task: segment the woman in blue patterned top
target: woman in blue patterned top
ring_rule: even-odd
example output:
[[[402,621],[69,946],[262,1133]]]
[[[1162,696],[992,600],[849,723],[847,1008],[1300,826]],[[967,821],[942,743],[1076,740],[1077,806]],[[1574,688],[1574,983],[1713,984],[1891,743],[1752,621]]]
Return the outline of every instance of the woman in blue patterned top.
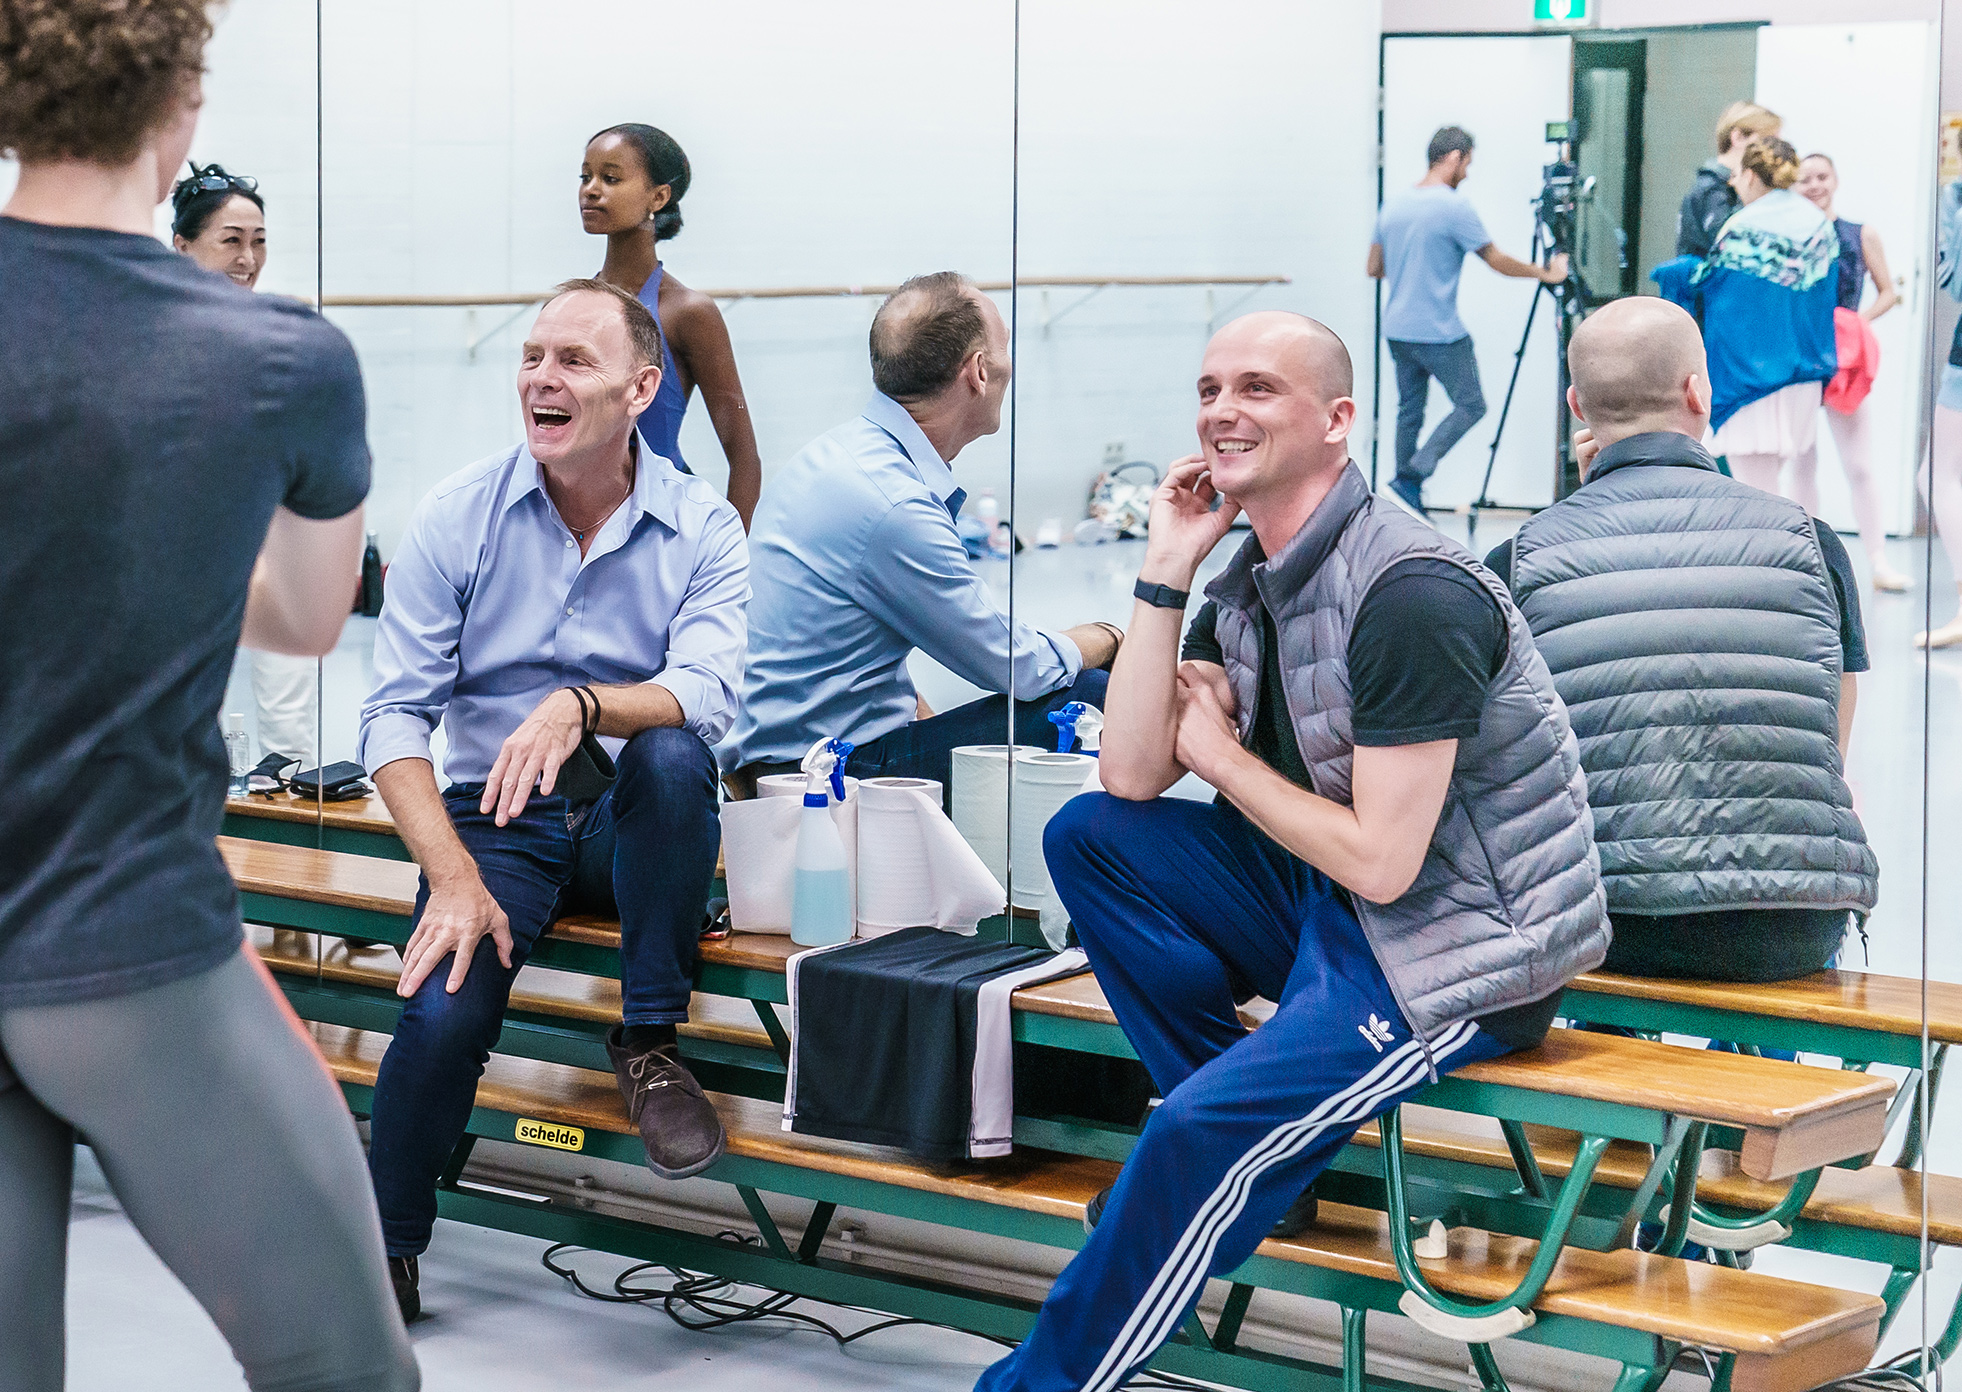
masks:
[[[1815,444],[1823,384],[1836,373],[1837,359],[1832,313],[1837,297],[1838,236],[1831,220],[1793,188],[1800,165],[1794,148],[1780,138],[1753,141],[1732,181],[1742,205],[1725,223],[1695,281],[1702,292],[1713,396],[1714,452],[1726,457],[1735,477],[1769,492],[1777,492],[1782,469]]]

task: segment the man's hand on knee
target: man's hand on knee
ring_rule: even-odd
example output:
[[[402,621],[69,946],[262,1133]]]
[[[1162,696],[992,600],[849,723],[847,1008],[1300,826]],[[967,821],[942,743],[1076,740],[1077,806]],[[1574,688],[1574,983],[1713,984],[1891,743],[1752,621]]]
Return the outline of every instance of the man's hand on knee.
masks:
[[[486,815],[495,814],[496,825],[502,827],[522,812],[535,788],[543,797],[551,794],[560,767],[579,745],[584,735],[584,718],[579,699],[570,690],[562,689],[545,698],[503,744],[488,777],[479,810]]]
[[[403,968],[397,987],[398,996],[411,998],[446,955],[455,952],[445,989],[453,995],[465,980],[479,941],[488,933],[496,945],[500,962],[508,969],[512,964],[513,943],[508,918],[476,874],[431,886],[430,898],[403,953]]]

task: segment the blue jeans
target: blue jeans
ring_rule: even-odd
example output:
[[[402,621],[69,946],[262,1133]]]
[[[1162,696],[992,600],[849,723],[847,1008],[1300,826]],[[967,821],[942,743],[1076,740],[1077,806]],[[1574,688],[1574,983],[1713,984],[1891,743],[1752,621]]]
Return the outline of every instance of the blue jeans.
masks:
[[[1009,697],[996,694],[910,724],[854,749],[846,768],[856,778],[890,776],[940,780],[945,796],[951,796],[951,751],[958,746],[1005,743]],[[1036,699],[1015,703],[1015,742],[1054,750],[1057,729],[1047,718],[1071,701],[1080,701],[1102,710],[1109,676],[1104,669],[1084,669],[1070,686]]]
[[[436,1216],[436,1181],[467,1126],[478,1080],[498,1036],[514,978],[538,939],[554,920],[570,912],[617,913],[621,921],[621,975],[624,1024],[678,1023],[687,1019],[695,961],[720,839],[716,768],[707,744],[690,731],[668,728],[643,731],[621,749],[614,787],[579,818],[561,797],[532,798],[521,815],[502,828],[478,810],[482,785],[457,785],[445,798],[454,827],[510,924],[513,966],[504,968],[488,935],[478,942],[468,974],[455,995],[445,989],[454,953],[439,962],[405,1006],[379,1070],[373,1099],[370,1166],[389,1255],[414,1256],[427,1248]],[[418,921],[430,895],[426,876],[419,887],[415,910]]]
[[[1465,1021],[1437,1030],[1426,1049],[1414,1037],[1348,903],[1325,876],[1283,850],[1232,808],[1169,798],[1138,804],[1098,793],[1075,797],[1047,825],[1043,848],[1056,885],[1113,1011],[1164,1096],[1121,1173],[1096,1229],[1055,1283],[1028,1338],[976,1383],[983,1392],[1109,1392],[1144,1364],[1182,1323],[1209,1278],[1236,1269],[1360,1125],[1427,1085],[1429,1059],[1442,1072],[1507,1052],[1499,1041]],[[1236,1017],[1236,987],[1278,1002],[1271,1021],[1250,1034]]]
[[[1398,394],[1395,452],[1397,478],[1419,489],[1435,470],[1442,458],[1486,413],[1472,341],[1468,335],[1449,343],[1437,344],[1387,340],[1395,371]],[[1418,441],[1426,411],[1430,381],[1436,377],[1454,407],[1419,448]]]

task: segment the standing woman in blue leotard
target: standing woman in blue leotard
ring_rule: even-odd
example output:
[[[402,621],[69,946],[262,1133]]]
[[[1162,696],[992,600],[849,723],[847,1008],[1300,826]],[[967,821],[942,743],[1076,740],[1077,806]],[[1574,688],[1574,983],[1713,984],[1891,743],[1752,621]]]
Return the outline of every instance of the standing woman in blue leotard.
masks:
[[[668,134],[647,124],[629,123],[606,129],[589,139],[580,171],[580,213],[586,232],[607,237],[606,256],[598,278],[639,297],[660,323],[664,337],[663,375],[655,400],[639,419],[639,432],[649,448],[688,472],[678,448],[678,433],[691,393],[699,387],[729,465],[728,496],[747,528],[761,489],[760,457],[726,326],[713,298],[669,276],[659,258],[658,244],[676,235],[683,224],[678,204],[690,185],[691,173],[685,154]]]

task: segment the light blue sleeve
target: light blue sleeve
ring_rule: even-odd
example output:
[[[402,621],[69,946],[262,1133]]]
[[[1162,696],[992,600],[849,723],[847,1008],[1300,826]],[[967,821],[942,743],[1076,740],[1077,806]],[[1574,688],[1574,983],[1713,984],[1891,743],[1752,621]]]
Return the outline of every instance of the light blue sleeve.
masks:
[[[1469,199],[1459,194],[1454,229],[1459,246],[1466,253],[1474,253],[1493,242],[1475,207]]]
[[[1072,640],[1018,622],[1012,626],[995,604],[973,567],[944,508],[927,496],[899,501],[872,532],[854,588],[854,599],[913,645],[962,678],[989,692],[1007,691],[1012,661],[1015,700],[1031,700],[1074,682],[1083,660]]]
[[[728,505],[716,507],[704,531],[699,557],[683,600],[669,626],[666,657],[661,671],[649,681],[670,691],[681,708],[685,727],[713,746],[728,732],[736,718],[747,644],[747,606],[750,598],[747,547],[739,515]]]
[[[431,522],[437,499],[431,494],[417,510],[390,566],[373,644],[374,687],[362,708],[356,758],[371,775],[387,764],[403,758],[430,759],[430,739],[450,701],[459,672],[459,644],[469,577],[448,575],[431,548],[442,547],[444,528]]]

